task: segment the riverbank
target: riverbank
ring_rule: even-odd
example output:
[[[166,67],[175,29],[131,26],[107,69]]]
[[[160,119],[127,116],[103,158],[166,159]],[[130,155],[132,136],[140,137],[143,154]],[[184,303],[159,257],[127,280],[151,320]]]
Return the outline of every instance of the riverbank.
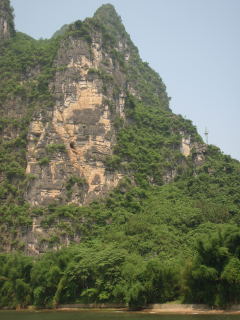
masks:
[[[76,304],[60,305],[56,308],[50,309],[39,309],[30,307],[26,309],[17,309],[14,311],[21,312],[83,312],[119,312],[128,313],[135,314],[133,313],[146,314],[180,314],[178,315],[185,314],[193,315],[196,314],[208,315],[221,314],[240,314],[240,305],[234,305],[226,309],[213,309],[206,305],[196,304],[170,304],[153,304],[146,307],[140,310],[131,310],[127,307],[123,305],[101,304]]]
[[[74,311],[72,310],[78,311],[85,310],[83,311],[89,310],[94,311],[102,311],[125,312],[135,313],[158,314],[240,314],[240,305],[234,305],[227,309],[214,309],[206,305],[200,304],[174,304],[168,303],[170,304],[152,304],[147,306],[147,307],[137,311],[133,310],[128,310],[130,309],[121,305],[103,305],[105,304],[99,305],[84,305],[86,306],[80,305],[63,305],[58,307],[57,310],[62,311]]]
[[[94,312],[117,312],[143,314],[177,314],[181,315],[185,314],[194,315],[198,314],[207,315],[222,314],[229,315],[240,314],[240,310],[236,311],[226,310],[215,309],[203,310],[190,310],[186,308],[187,309],[171,309],[171,308],[163,310],[161,309],[152,310],[150,309],[145,309],[138,311],[133,311],[126,308],[127,309],[89,309],[73,308],[75,309],[67,308],[58,308],[50,311],[65,312],[80,312],[82,311],[87,312],[85,311]],[[46,310],[40,310],[43,311],[48,311]]]

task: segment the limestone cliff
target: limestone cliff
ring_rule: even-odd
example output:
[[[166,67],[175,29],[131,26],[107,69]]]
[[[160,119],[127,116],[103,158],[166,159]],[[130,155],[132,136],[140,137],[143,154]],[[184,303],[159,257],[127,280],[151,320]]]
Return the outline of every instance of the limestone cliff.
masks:
[[[69,38],[62,43],[55,62],[56,67],[66,66],[61,71],[57,71],[54,81],[50,86],[56,100],[55,105],[46,117],[40,113],[36,113],[30,127],[28,138],[27,165],[27,172],[36,175],[36,179],[31,183],[25,198],[34,205],[45,204],[52,201],[69,201],[79,203],[84,203],[117,185],[121,175],[117,173],[106,172],[104,162],[105,158],[112,154],[112,148],[115,138],[113,122],[115,116],[124,117],[124,98],[126,94],[124,88],[125,84],[124,77],[118,66],[113,67],[111,56],[103,51],[101,35],[96,33],[90,47],[84,40]],[[113,96],[113,85],[110,81],[107,92],[104,92],[104,83],[101,74],[106,72],[106,76],[116,81],[120,90],[118,96]],[[68,192],[68,198],[65,197],[68,186],[75,177],[76,182],[72,186],[72,193]],[[109,61],[109,68],[103,68],[103,57]],[[41,164],[41,157],[48,157],[49,163]]]
[[[157,73],[141,60],[137,49],[132,42],[113,6],[105,5],[98,9],[93,17],[65,26],[49,40],[35,40],[24,34],[17,32],[13,38],[14,28],[9,1],[4,0],[0,3],[1,39],[9,39],[0,43],[0,215],[0,250],[7,251],[22,249],[29,254],[38,254],[51,248],[56,249],[73,242],[79,242],[90,233],[92,228],[100,218],[100,223],[111,223],[112,199],[108,196],[98,203],[101,208],[93,209],[96,204],[92,201],[107,195],[115,188],[113,195],[123,197],[127,190],[142,188],[143,192],[135,191],[126,196],[132,213],[137,213],[140,207],[138,203],[144,196],[145,189],[159,187],[172,182],[183,175],[195,175],[198,167],[204,164],[207,151],[207,147],[190,121],[172,113],[169,107],[169,100],[165,86]],[[107,208],[107,218],[100,216],[104,202]],[[120,205],[125,206],[123,199]],[[96,214],[92,216],[94,209]]]
[[[112,155],[116,137],[114,123],[116,119],[125,120],[124,104],[126,95],[130,92],[140,98],[144,99],[144,93],[137,88],[138,83],[131,79],[131,73],[135,72],[134,66],[139,58],[137,50],[133,45],[112,5],[106,5],[98,10],[93,19],[88,19],[83,23],[79,21],[69,27],[69,35],[62,40],[54,63],[56,70],[55,76],[49,87],[55,101],[53,108],[46,113],[44,109],[36,112],[30,125],[27,150],[27,166],[26,173],[34,175],[35,179],[31,181],[25,194],[25,199],[33,205],[44,205],[54,202],[63,203],[68,202],[80,204],[87,203],[91,200],[104,194],[111,189],[116,187],[123,174],[117,170],[114,172],[107,170],[105,164],[106,158]],[[158,99],[162,99],[165,93],[158,87],[155,94]],[[127,64],[133,68],[126,68]],[[113,32],[114,38],[110,38]],[[166,108],[168,100],[166,96]]]

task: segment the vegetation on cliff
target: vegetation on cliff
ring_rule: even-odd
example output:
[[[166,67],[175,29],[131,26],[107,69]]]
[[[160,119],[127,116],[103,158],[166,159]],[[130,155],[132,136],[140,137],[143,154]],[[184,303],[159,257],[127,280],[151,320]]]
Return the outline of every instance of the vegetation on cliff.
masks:
[[[14,20],[13,9],[10,4],[10,0],[1,0],[0,5],[0,39],[7,39],[15,35],[15,29]]]
[[[48,89],[48,85],[54,73],[54,69],[52,65],[54,57],[56,53],[58,40],[41,40],[37,41],[21,33],[17,33],[14,37],[7,41],[1,42],[0,69],[1,76],[0,83],[0,130],[2,138],[0,142],[0,152],[1,174],[6,178],[0,181],[0,203],[22,203],[24,190],[29,180],[33,178],[25,174],[26,162],[26,152],[28,128],[32,117],[37,108],[42,108],[46,113],[53,103],[53,99]]]
[[[187,302],[208,303],[212,305],[225,305],[239,302],[239,274],[240,172],[240,164],[214,146],[206,146],[190,121],[172,113],[168,104],[169,100],[162,80],[146,63],[142,62],[137,51],[114,9],[111,5],[105,5],[96,12],[94,17],[65,26],[50,40],[35,40],[19,32],[0,44],[0,136],[0,250],[13,252],[0,254],[0,308],[32,305],[50,307],[62,303],[85,302],[123,302],[135,307],[149,303],[170,301],[180,297]],[[37,177],[25,174],[28,127],[35,112],[41,110],[42,114],[47,114],[53,108],[54,100],[51,89],[51,81],[58,70],[64,70],[65,66],[56,66],[54,63],[59,47],[76,39],[83,39],[88,46],[91,55],[90,44],[96,31],[100,32],[103,40],[102,45],[114,63],[126,77],[125,118],[119,117],[110,103],[116,140],[112,154],[104,159],[107,172],[119,171],[124,177],[117,187],[103,199],[99,199],[86,206],[54,203],[40,207],[31,207],[23,198],[29,184]],[[92,69],[87,70],[89,78],[96,75],[102,79],[106,97],[111,87],[117,100],[120,94],[116,79],[104,69]],[[67,152],[63,143],[44,145],[44,152],[38,162],[42,168],[59,152]],[[35,220],[40,222],[41,237],[37,239],[43,255],[32,257],[22,255],[27,251],[27,244],[33,244],[36,239],[32,239]],[[70,198],[73,187],[84,188],[86,183],[82,178],[71,176],[66,184],[66,199]],[[123,38],[129,49],[127,62],[122,53],[114,48]],[[187,157],[181,150],[183,138],[191,137],[191,149]]]

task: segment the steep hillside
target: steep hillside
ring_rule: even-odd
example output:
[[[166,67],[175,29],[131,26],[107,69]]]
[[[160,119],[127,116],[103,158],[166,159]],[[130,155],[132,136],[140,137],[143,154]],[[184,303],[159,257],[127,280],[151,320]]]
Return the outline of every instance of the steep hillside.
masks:
[[[86,203],[116,186],[124,174],[119,170],[113,169],[113,164],[107,165],[112,162],[113,148],[116,143],[117,137],[116,133],[117,127],[126,125],[128,121],[124,110],[127,98],[132,94],[142,101],[163,110],[168,110],[168,98],[160,78],[145,64],[140,60],[137,50],[132,43],[115,11],[110,5],[106,5],[97,11],[94,17],[83,22],[79,21],[69,26],[65,34],[59,38],[48,41],[35,41],[19,34],[8,43],[4,42],[4,50],[2,56],[2,71],[5,76],[2,80],[2,99],[4,118],[5,123],[16,121],[25,121],[28,116],[28,132],[8,130],[6,124],[3,129],[4,140],[14,144],[13,138],[25,138],[19,143],[15,142],[17,149],[22,143],[25,153],[23,163],[15,162],[9,164],[9,158],[7,165],[19,170],[13,178],[14,182],[20,176],[22,184],[22,168],[31,181],[26,182],[24,196],[25,200],[33,205],[46,205],[53,202],[64,203],[68,202],[80,204]],[[12,152],[16,155],[16,148]]]
[[[187,259],[191,260],[200,249],[197,242],[215,232],[226,234],[240,222],[240,163],[223,154],[217,147],[205,144],[190,121],[172,113],[164,84],[158,74],[142,61],[113,6],[105,5],[98,9],[93,17],[66,25],[49,40],[37,40],[14,30],[13,16],[9,1],[3,0],[0,6],[0,240],[0,252],[16,252],[0,255],[0,306],[34,304],[38,306],[51,306],[65,302],[121,301],[133,305],[171,300],[182,294],[188,299],[199,302],[191,292],[190,267],[181,273]],[[18,252],[37,257],[23,257]],[[109,273],[113,273],[111,280],[107,279]],[[48,251],[55,252],[37,256]],[[25,291],[24,298],[19,292]]]
[[[93,18],[88,18],[83,22],[79,21],[64,27],[59,36],[54,36],[53,39],[37,41],[19,32],[1,42],[2,53],[0,58],[1,80],[1,175],[0,196],[3,206],[22,205],[12,210],[25,213],[24,223],[30,227],[32,219],[26,212],[32,213],[31,207],[71,203],[81,205],[105,195],[127,177],[133,185],[160,185],[174,180],[181,171],[190,166],[197,166],[203,162],[206,147],[189,121],[173,114],[169,108],[165,87],[158,75],[145,63],[141,61],[137,49],[133,44],[114,8],[110,5],[103,5],[95,14]],[[33,226],[42,222],[34,220]],[[9,248],[9,238],[5,242]]]

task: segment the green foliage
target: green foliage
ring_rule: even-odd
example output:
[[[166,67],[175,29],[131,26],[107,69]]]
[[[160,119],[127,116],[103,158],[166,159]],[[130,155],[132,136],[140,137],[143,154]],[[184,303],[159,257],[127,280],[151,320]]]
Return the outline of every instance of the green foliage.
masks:
[[[2,284],[0,292],[0,306],[8,306],[15,307],[19,305],[24,306],[31,303],[38,307],[53,307],[60,303],[69,303],[77,301],[82,303],[103,302],[124,302],[131,307],[136,307],[141,306],[145,303],[150,303],[156,301],[166,301],[176,295],[176,288],[178,281],[176,277],[176,271],[169,267],[164,268],[158,259],[153,259],[147,262],[139,255],[132,254],[123,249],[119,248],[116,243],[109,244],[93,241],[81,246],[75,246],[61,250],[56,253],[48,253],[36,259],[17,255],[1,255],[0,283]]]
[[[66,24],[64,25],[58,30],[53,34],[52,38],[58,38],[60,36],[64,36],[64,35],[67,31],[69,27],[69,26],[70,25]]]
[[[66,148],[64,144],[57,144],[53,143],[48,145],[47,144],[46,149],[47,153],[54,154],[52,153],[61,152],[66,152]]]
[[[226,306],[239,303],[240,278],[239,241],[239,227],[233,226],[228,226],[223,228],[209,238],[210,239],[199,240],[197,247],[197,255],[192,264],[186,268],[184,276],[185,284],[185,299],[188,301],[193,301],[199,303],[205,303],[214,306]]]
[[[184,189],[192,197],[198,200],[198,205],[205,213],[212,222],[225,222],[230,220],[234,222],[238,223],[238,218],[240,211],[239,202],[240,182],[238,178],[240,171],[240,166],[238,161],[232,159],[228,156],[222,154],[218,148],[209,145],[206,154],[206,159],[203,165],[196,168],[195,176],[189,176],[179,182],[179,187]]]
[[[163,82],[158,73],[154,72],[147,63],[143,62],[140,57],[136,48],[135,48],[131,42],[132,53],[131,53],[126,72],[127,72],[128,81],[130,82],[141,98],[142,102],[147,106],[152,106],[158,109],[160,108],[161,110],[170,111],[169,106],[169,102],[170,98],[168,96],[166,92],[166,88]]]
[[[13,161],[9,163],[5,166],[5,170],[4,170],[8,179],[10,180],[15,177],[23,177],[24,175],[24,171],[18,163],[14,161]]]
[[[44,166],[49,164],[50,160],[48,157],[43,157],[45,158],[42,158],[38,160],[38,164],[41,166]]]
[[[239,162],[224,155],[214,146],[205,146],[203,163],[196,165],[197,148],[202,141],[191,121],[171,113],[168,106],[169,100],[162,80],[147,64],[141,61],[137,50],[132,43],[112,5],[105,5],[96,12],[93,19],[78,21],[60,30],[61,37],[55,35],[51,40],[35,40],[18,32],[13,39],[1,44],[0,65],[0,105],[1,109],[0,132],[5,137],[0,144],[0,169],[1,173],[0,192],[0,249],[27,250],[26,244],[22,242],[32,229],[33,217],[38,219],[44,234],[38,238],[40,248],[58,248],[63,243],[71,243],[67,248],[30,258],[17,253],[0,255],[0,306],[18,307],[33,304],[38,307],[53,307],[60,303],[87,302],[122,302],[135,309],[146,304],[173,300],[183,293],[186,301],[222,306],[239,302],[240,266],[240,200]],[[74,39],[85,39],[91,57],[92,34],[102,33],[102,46],[110,56],[114,66],[114,72],[110,72],[108,63],[103,63],[101,67],[88,69],[89,80],[96,78],[102,79],[105,97],[103,104],[109,106],[116,134],[116,141],[113,154],[105,159],[107,174],[117,171],[125,176],[116,188],[105,198],[85,206],[55,204],[42,208],[31,208],[23,202],[23,196],[26,186],[34,177],[25,174],[26,161],[27,129],[35,111],[48,112],[52,108],[54,100],[48,88],[56,70],[64,70],[67,66],[52,66],[62,36],[64,46]],[[121,91],[113,75],[120,70],[124,71],[129,87],[135,90],[139,99],[130,94],[126,97],[125,110],[126,120],[114,114],[115,101],[106,98],[109,89],[117,102]],[[52,143],[45,146],[45,155],[37,162],[42,166],[47,165],[57,154],[67,152],[63,143]],[[87,190],[88,186],[82,177],[70,176],[65,186],[67,197],[70,201],[73,189]],[[183,135],[191,136],[191,143],[197,146],[187,158],[181,155],[180,148]],[[11,109],[17,103],[22,107],[23,113],[15,117]],[[120,52],[115,49],[119,42],[125,43],[130,52]],[[125,61],[124,53],[129,54],[129,60]],[[76,240],[81,244],[73,245]]]
[[[53,60],[57,51],[59,40],[58,38],[50,40],[35,40],[21,33],[16,33],[15,37],[1,44],[0,65],[0,71],[1,75],[0,84],[0,106],[2,111],[0,115],[0,122],[1,134],[7,136],[7,139],[1,139],[0,146],[0,168],[1,173],[7,180],[3,180],[0,184],[0,198],[4,200],[17,202],[21,194],[21,198],[23,198],[24,187],[22,182],[28,182],[24,177],[24,173],[26,166],[26,151],[28,128],[30,122],[33,114],[36,109],[41,109],[44,113],[53,103],[53,99],[49,91],[49,83],[54,74],[55,70],[52,66]],[[18,104],[21,111],[19,115],[17,110],[10,111]],[[40,162],[46,165],[46,159],[41,159]],[[16,197],[16,187],[19,193],[19,197]]]
[[[32,267],[32,258],[22,256],[22,255],[13,254],[11,255],[0,255],[0,307],[7,306],[13,308],[19,306],[24,307],[30,304],[32,299],[31,300],[32,291],[30,285],[30,275],[29,273]]]
[[[70,190],[76,183],[79,187],[83,187],[86,183],[86,180],[85,179],[80,177],[73,176],[71,177],[70,177],[67,183],[66,188],[68,190]]]
[[[113,171],[117,170],[118,169],[120,164],[120,160],[121,160],[119,156],[115,155],[111,155],[113,156],[107,156],[105,160],[105,164],[106,170]]]
[[[103,80],[105,86],[108,82],[112,82],[113,81],[113,77],[112,74],[111,74],[107,72],[103,69],[99,69],[91,68],[88,70],[88,76],[96,75]]]
[[[96,12],[91,22],[92,22],[96,29],[100,30],[102,34],[104,42],[103,45],[107,48],[113,48],[117,44],[118,40],[124,37],[128,36],[122,23],[121,24],[121,19],[116,12],[114,8],[111,4],[108,4],[101,6]]]
[[[81,38],[85,40],[89,45],[92,43],[92,39],[91,37],[89,25],[87,23],[83,23],[83,22],[79,20],[74,23],[70,25],[69,26],[66,33],[64,35],[65,39],[66,38],[70,36],[74,38]]]
[[[87,183],[85,179],[85,178],[73,176],[69,178],[66,185],[67,195],[68,198],[70,198],[72,194],[72,187],[73,189],[74,185],[76,185],[81,189],[83,189],[87,187]]]
[[[2,0],[0,4],[0,16],[1,18],[3,13],[4,14],[4,18],[8,19],[7,20],[8,26],[10,32],[10,36],[14,36],[15,34],[14,18],[13,7],[11,7],[10,2],[10,0]]]
[[[142,186],[149,183],[154,183],[159,185],[163,184],[163,176],[174,171],[176,167],[180,168],[185,166],[186,161],[184,156],[180,152],[181,137],[179,133],[185,126],[184,120],[181,118],[161,109],[150,106],[147,107],[130,95],[126,99],[125,111],[129,120],[129,124],[122,127],[120,121],[116,121],[116,127],[118,128],[117,143],[114,149],[114,160],[118,159],[117,165],[125,172],[129,174],[131,171],[135,176],[136,182]],[[192,135],[193,141],[198,138],[195,128],[186,128],[187,132]],[[111,162],[109,158],[107,163]]]

